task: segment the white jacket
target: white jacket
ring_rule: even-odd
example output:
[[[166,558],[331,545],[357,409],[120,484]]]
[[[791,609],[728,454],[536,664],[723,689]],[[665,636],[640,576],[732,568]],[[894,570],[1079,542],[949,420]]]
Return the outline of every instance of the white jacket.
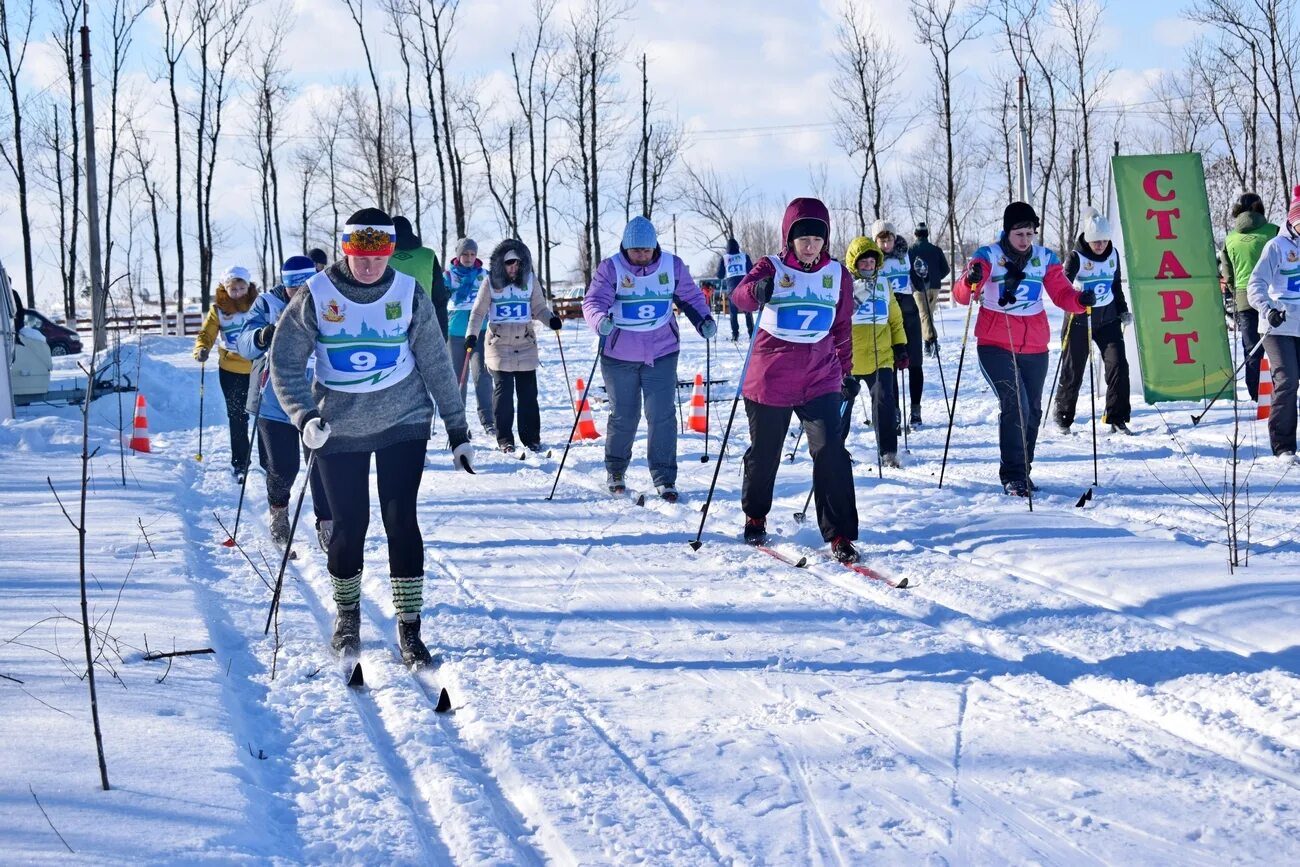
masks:
[[[1300,242],[1289,225],[1266,244],[1248,282],[1247,297],[1252,308],[1259,312],[1261,333],[1272,333],[1285,336],[1300,337]],[[1287,317],[1280,327],[1274,328],[1265,321],[1269,309],[1285,309]]]

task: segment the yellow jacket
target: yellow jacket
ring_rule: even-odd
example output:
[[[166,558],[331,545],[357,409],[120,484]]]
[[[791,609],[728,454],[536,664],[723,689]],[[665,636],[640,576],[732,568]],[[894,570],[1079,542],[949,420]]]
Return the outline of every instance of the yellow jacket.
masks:
[[[237,353],[233,348],[251,307],[258,294],[256,284],[250,284],[248,292],[238,299],[230,298],[223,284],[218,284],[215,302],[209,309],[194,344],[194,352],[196,359],[202,349],[210,351],[215,342],[218,347],[219,365],[221,369],[240,374],[251,374],[252,365],[250,361]]]
[[[902,314],[893,292],[889,292],[888,305],[888,323],[879,325],[857,324],[852,325],[853,353],[853,374],[859,376],[870,374],[881,368],[892,369],[894,365],[893,345],[906,343]],[[856,269],[857,260],[865,254],[874,253],[878,265],[882,258],[881,250],[874,241],[865,237],[856,237],[849,243],[844,262],[856,282],[864,277]]]

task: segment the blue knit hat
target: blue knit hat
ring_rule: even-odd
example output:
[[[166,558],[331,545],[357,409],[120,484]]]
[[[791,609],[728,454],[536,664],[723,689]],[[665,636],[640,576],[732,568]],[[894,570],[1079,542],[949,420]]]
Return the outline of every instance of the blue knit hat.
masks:
[[[622,249],[627,250],[639,248],[648,249],[655,249],[658,245],[657,236],[655,228],[651,221],[643,216],[636,216],[629,221],[624,231],[622,239]]]
[[[281,281],[286,287],[302,285],[316,273],[315,264],[309,256],[296,255],[288,258],[284,261],[281,273]]]

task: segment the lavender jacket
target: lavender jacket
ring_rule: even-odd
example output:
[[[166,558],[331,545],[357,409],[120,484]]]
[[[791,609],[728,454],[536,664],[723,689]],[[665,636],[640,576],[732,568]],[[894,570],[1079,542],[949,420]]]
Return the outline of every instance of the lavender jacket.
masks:
[[[632,332],[617,328],[604,340],[604,354],[613,359],[653,365],[656,360],[679,350],[680,344],[678,324],[675,315],[662,327],[646,332]],[[616,270],[612,257],[600,262],[583,300],[584,318],[591,329],[596,333],[598,324],[609,312],[614,302],[616,287]],[[705,320],[711,319],[707,303],[702,292],[695,283],[686,265],[678,258],[675,265],[674,301],[698,331]],[[658,270],[661,251],[657,248],[651,262],[645,266],[635,266],[627,259],[623,250],[614,255],[622,257],[622,265],[636,276],[650,275]]]

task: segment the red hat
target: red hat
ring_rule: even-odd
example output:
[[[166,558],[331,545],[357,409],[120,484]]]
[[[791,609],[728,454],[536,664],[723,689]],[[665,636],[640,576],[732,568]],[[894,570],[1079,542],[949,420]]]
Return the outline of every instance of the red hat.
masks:
[[[1300,184],[1293,189],[1293,195],[1287,215],[1288,222],[1295,228],[1297,232],[1300,232]]]

